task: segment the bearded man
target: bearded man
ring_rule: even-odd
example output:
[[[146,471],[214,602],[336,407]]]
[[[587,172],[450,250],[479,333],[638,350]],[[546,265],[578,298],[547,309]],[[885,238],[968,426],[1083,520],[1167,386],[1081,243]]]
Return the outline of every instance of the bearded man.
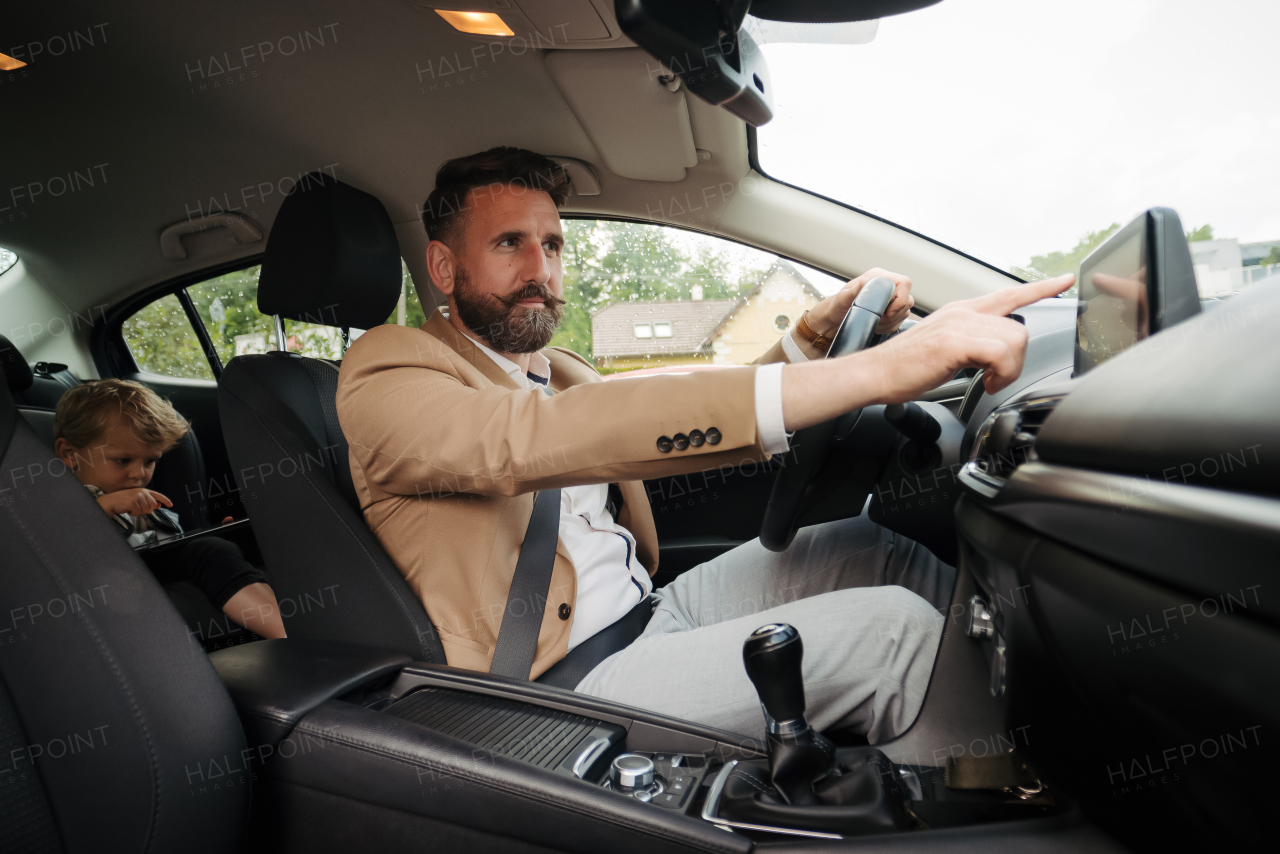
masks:
[[[364,517],[419,598],[438,631],[450,665],[488,672],[513,609],[508,599],[538,494],[558,490],[558,542],[529,672],[506,674],[535,679],[585,644],[629,620],[636,632],[568,685],[578,691],[744,734],[763,735],[759,701],[742,665],[742,641],[762,623],[792,623],[805,639],[803,670],[810,722],[819,729],[849,728],[876,744],[906,730],[922,704],[953,584],[954,570],[915,543],[859,517],[802,529],[786,553],[774,554],[752,540],[653,590],[659,543],[643,480],[762,461],[788,449],[788,433],[866,405],[910,401],[969,366],[983,368],[988,391],[1001,389],[1020,374],[1027,339],[1024,327],[1002,315],[1065,289],[1070,278],[1034,283],[943,308],[906,333],[863,353],[827,360],[808,340],[788,333],[752,367],[604,383],[589,362],[571,351],[547,346],[564,312],[561,207],[569,195],[569,178],[555,162],[527,150],[499,148],[444,163],[424,207],[427,270],[448,302],[418,329],[387,325],[367,331],[345,353],[336,404]],[[811,309],[804,320],[811,330],[830,339],[866,280],[883,274],[897,289],[878,331],[893,332],[913,305],[908,278],[872,269]],[[759,603],[757,613],[745,613],[741,603]]]

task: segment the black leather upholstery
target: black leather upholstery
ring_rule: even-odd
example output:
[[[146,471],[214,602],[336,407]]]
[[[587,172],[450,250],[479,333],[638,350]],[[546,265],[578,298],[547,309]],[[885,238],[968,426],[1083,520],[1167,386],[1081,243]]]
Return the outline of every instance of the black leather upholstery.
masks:
[[[390,218],[379,199],[320,172],[304,175],[283,202],[272,226],[259,279],[258,302],[261,313],[330,326],[367,329],[384,322],[398,299],[401,288],[401,263],[397,238]]]
[[[219,381],[219,409],[228,453],[266,565],[288,623],[289,636],[362,643],[403,652],[416,659],[444,663],[444,651],[422,606],[361,516],[353,493],[345,495],[335,471],[349,471],[345,449],[328,446],[321,401],[298,356],[276,353],[233,358]],[[285,599],[304,602],[308,594],[323,604],[289,610]]]
[[[246,744],[232,704],[198,643],[193,643],[157,583],[73,476],[35,468],[49,460],[49,451],[17,413],[6,387],[0,390],[0,464],[6,474],[0,496],[0,678],[12,713],[0,702],[0,736],[12,743],[16,731],[27,749],[0,757],[0,770],[6,781],[0,813],[0,836],[6,850],[51,848],[49,829],[29,788],[31,780],[39,783],[62,850],[69,852],[132,851],[224,852],[237,849],[243,838],[248,806],[248,787],[220,785],[210,775],[226,756],[235,756]],[[27,780],[28,790],[18,802],[9,800],[8,777]]]
[[[664,854],[672,851],[744,854],[753,847],[748,838],[723,832],[707,822],[654,807],[490,751],[476,750],[472,745],[400,718],[333,699],[306,715],[277,751],[266,771],[275,780],[340,796],[346,804],[357,801],[381,804],[401,812],[442,819],[456,825],[499,832],[508,837],[581,854]],[[369,850],[381,850],[377,836],[368,840]],[[396,829],[390,825],[379,832],[393,836]]]
[[[397,672],[412,661],[407,656],[370,647],[326,641],[288,640],[264,640],[211,653],[210,660],[231,695],[252,743],[275,747],[306,714],[324,702]]]
[[[29,388],[35,379],[29,365],[18,350],[7,337],[0,335],[0,365],[2,365],[8,390],[12,393],[19,393]]]

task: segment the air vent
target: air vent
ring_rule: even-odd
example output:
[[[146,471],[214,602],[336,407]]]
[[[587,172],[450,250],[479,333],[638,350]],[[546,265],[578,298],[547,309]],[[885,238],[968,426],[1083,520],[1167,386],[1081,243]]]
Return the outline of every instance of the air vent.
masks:
[[[969,461],[961,470],[960,478],[963,483],[983,495],[993,498],[1018,466],[1036,459],[1035,440],[1041,428],[1064,395],[1056,395],[1025,400],[996,409],[977,432]]]

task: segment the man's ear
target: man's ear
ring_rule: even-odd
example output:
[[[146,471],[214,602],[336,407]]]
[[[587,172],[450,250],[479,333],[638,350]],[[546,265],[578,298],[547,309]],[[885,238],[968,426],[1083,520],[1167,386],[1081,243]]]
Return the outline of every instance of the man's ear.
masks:
[[[440,292],[447,296],[453,295],[454,290],[454,274],[456,267],[456,258],[451,248],[445,243],[439,240],[431,240],[428,245],[426,252],[427,269],[432,282]]]

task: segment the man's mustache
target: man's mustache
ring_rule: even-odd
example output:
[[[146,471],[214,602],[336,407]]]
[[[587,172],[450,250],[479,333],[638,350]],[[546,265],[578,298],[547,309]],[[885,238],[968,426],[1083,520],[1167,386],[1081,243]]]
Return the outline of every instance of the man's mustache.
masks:
[[[507,296],[492,295],[511,310],[520,302],[527,299],[540,299],[546,304],[547,308],[553,310],[565,304],[566,300],[556,296],[547,286],[534,283],[528,283],[522,288]]]

